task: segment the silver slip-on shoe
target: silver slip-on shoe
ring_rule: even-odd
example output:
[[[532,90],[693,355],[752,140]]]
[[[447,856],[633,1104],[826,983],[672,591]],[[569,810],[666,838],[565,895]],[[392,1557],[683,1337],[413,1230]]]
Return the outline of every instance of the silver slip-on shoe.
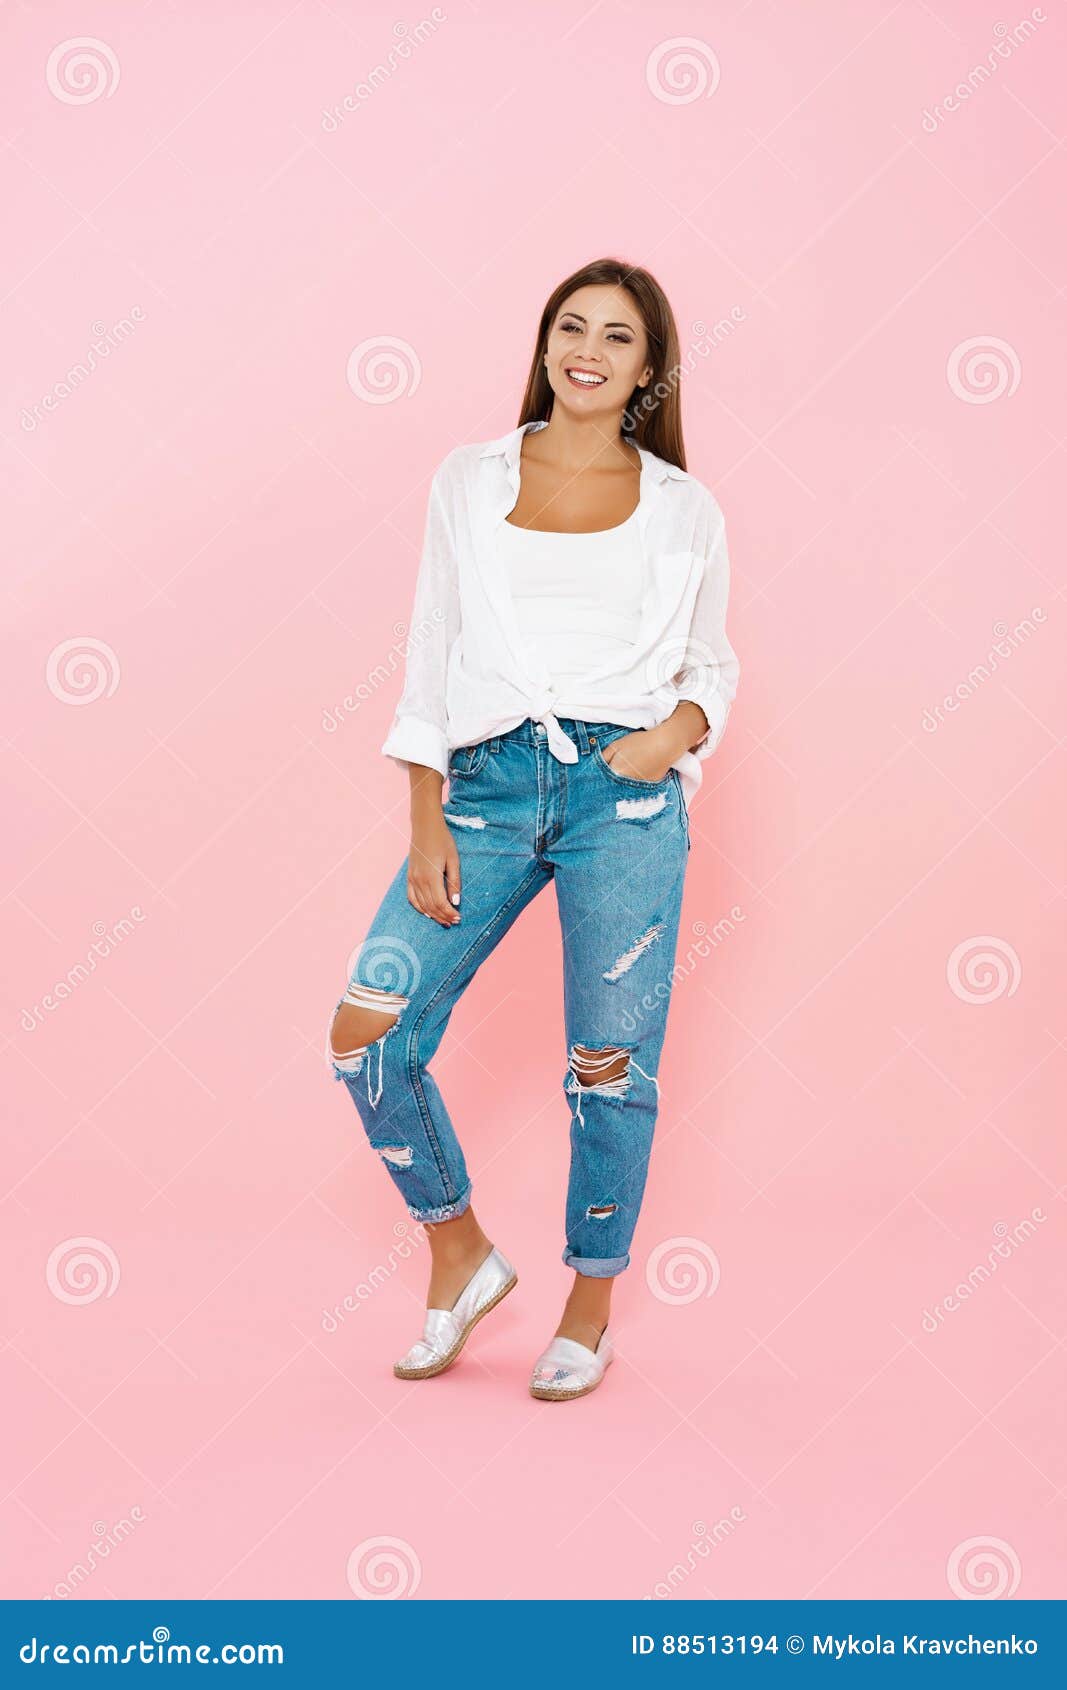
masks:
[[[495,1246],[465,1286],[451,1309],[427,1309],[423,1336],[393,1368],[394,1374],[401,1379],[421,1379],[435,1376],[450,1367],[458,1358],[474,1326],[517,1285],[517,1276],[512,1265]]]
[[[595,1351],[567,1337],[556,1337],[535,1364],[529,1387],[531,1395],[541,1400],[552,1401],[569,1400],[589,1393],[600,1384],[607,1368],[614,1358],[614,1349],[609,1330],[605,1327]]]

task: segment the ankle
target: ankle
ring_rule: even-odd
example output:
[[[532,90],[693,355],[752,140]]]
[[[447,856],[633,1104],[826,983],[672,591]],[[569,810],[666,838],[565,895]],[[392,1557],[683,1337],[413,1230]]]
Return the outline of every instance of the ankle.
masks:
[[[452,1308],[464,1288],[492,1253],[493,1245],[479,1227],[467,1228],[465,1236],[436,1239],[431,1235],[431,1263],[426,1306]]]
[[[434,1268],[450,1269],[472,1264],[476,1265],[486,1258],[493,1248],[492,1242],[479,1230],[477,1234],[461,1239],[431,1240],[431,1255]]]
[[[434,1224],[426,1228],[433,1262],[445,1266],[460,1265],[473,1259],[483,1257],[491,1251],[492,1245],[474,1215],[469,1207],[463,1214],[450,1221]]]
[[[570,1338],[595,1352],[608,1324],[606,1316],[603,1320],[592,1320],[569,1316],[565,1310],[554,1336]]]

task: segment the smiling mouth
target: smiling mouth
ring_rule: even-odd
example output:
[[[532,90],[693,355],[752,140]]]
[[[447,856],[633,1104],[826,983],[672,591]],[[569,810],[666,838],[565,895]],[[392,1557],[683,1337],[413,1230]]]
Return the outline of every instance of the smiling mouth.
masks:
[[[564,372],[569,380],[576,386],[586,389],[598,387],[606,382],[606,377],[592,372],[566,367]]]

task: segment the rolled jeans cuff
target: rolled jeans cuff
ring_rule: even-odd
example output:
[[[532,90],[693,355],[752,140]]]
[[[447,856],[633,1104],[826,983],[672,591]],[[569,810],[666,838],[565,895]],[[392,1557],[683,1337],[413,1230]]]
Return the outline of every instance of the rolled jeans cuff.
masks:
[[[563,1252],[562,1259],[564,1264],[586,1277],[599,1278],[608,1278],[617,1276],[629,1266],[631,1258],[629,1253],[623,1256],[614,1258],[588,1258],[577,1256],[568,1245]]]
[[[409,1205],[408,1212],[412,1219],[423,1224],[436,1224],[456,1218],[463,1214],[470,1206],[472,1195],[472,1184],[468,1184],[464,1192],[451,1203],[428,1209],[419,1209]]]

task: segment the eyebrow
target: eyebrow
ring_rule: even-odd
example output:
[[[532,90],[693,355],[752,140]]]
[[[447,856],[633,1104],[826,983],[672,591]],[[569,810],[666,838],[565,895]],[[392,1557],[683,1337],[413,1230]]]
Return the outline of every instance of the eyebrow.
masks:
[[[562,312],[560,315],[573,317],[584,324],[587,320],[580,314],[569,309]],[[626,322],[620,322],[616,323],[608,323],[604,326],[610,328],[614,327],[623,328],[630,330],[634,330],[634,325]]]

